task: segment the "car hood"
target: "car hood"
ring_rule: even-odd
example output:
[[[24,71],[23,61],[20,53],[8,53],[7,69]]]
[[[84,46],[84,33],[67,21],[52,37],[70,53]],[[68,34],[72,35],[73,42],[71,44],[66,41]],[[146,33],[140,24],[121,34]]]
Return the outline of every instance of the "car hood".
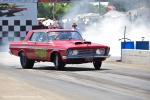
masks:
[[[58,46],[64,48],[103,48],[107,47],[107,46],[99,44],[93,43],[89,42],[91,41],[86,41],[82,40],[84,41],[76,40],[66,40],[64,41],[55,41],[53,42],[55,46]]]

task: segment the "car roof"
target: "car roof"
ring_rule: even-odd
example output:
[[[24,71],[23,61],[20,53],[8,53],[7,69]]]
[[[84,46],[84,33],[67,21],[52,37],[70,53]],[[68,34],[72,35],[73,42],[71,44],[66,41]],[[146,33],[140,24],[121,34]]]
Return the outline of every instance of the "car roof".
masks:
[[[56,32],[63,31],[72,31],[76,32],[76,30],[70,29],[37,29],[35,30],[30,30],[33,32],[55,32],[58,31]]]

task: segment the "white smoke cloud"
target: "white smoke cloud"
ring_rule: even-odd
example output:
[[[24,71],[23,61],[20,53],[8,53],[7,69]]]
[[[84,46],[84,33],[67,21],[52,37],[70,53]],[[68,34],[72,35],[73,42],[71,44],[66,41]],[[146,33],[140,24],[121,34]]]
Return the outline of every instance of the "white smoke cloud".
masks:
[[[102,17],[101,15],[95,24],[94,22],[88,26],[86,26],[85,30],[83,33],[83,37],[87,40],[89,40],[93,42],[102,44],[110,46],[111,49],[110,54],[113,56],[120,56],[121,54],[121,41],[118,40],[124,37],[123,36],[125,25],[127,28],[126,33],[126,37],[130,39],[132,40],[130,41],[139,41],[143,39],[140,37],[145,37],[145,41],[146,40],[150,41],[150,31],[149,26],[144,18],[146,18],[143,16],[147,16],[147,15],[144,10],[142,10],[135,20],[132,10],[131,12],[132,16],[128,15],[129,12],[124,12],[124,13],[116,11],[111,11],[107,13]],[[79,13],[76,13],[80,10],[82,10],[79,6],[79,4],[87,2],[84,0],[77,3],[77,1],[74,5],[74,6],[66,16],[72,18]],[[140,15],[141,13],[142,15],[142,16]],[[132,17],[132,22],[131,20]],[[143,12],[145,13],[142,13]]]
[[[84,0],[78,1],[79,0],[75,1],[77,0],[71,0],[72,7],[71,8],[68,13],[63,16],[63,19],[65,23],[67,22],[68,23],[64,25],[66,26],[63,27],[68,28],[70,28],[72,23],[75,22],[79,21],[78,20],[78,19],[77,15],[82,14],[84,13],[82,12],[88,12],[89,8],[87,4],[88,2],[89,4],[89,1],[91,2],[95,0]],[[84,8],[83,6],[84,4]]]
[[[122,13],[120,13],[116,11],[110,11],[112,12],[108,12],[101,20],[100,19],[96,26],[94,25],[89,26],[87,27],[85,33],[84,31],[83,37],[93,42],[102,44],[110,46],[111,49],[110,54],[114,56],[118,56],[122,53],[120,53],[121,49],[120,51],[121,46],[120,48],[120,43],[119,39],[123,38],[124,27],[128,24],[129,24],[129,23],[124,14]]]
[[[113,56],[120,56],[121,54],[121,44],[119,40],[119,39],[123,38],[124,31],[125,25],[126,27],[126,38],[132,39],[130,40],[133,41],[141,41],[142,39],[142,37],[144,37],[146,41],[150,41],[150,29],[146,26],[144,22],[139,22],[141,23],[135,22],[136,23],[131,23],[125,13],[124,14],[120,12],[114,11],[110,11],[112,12],[108,12],[110,16],[106,16],[104,17],[100,20],[99,21],[96,26],[92,25],[87,27],[86,30],[83,35],[87,40],[91,40],[92,42],[104,44],[110,46],[111,50],[110,49],[110,54]]]

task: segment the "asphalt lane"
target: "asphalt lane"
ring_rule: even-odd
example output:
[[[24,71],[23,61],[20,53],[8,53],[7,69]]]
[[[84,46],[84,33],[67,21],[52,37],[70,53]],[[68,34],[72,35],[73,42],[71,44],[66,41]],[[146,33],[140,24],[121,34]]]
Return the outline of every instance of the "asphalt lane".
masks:
[[[94,70],[93,65],[89,63],[87,64],[71,65],[67,65],[65,71],[56,71],[54,68],[52,63],[36,63],[33,69],[22,69],[20,66],[19,58],[8,54],[9,53],[1,52],[0,55],[1,58],[0,63],[0,100],[27,100],[25,99],[32,100],[68,100],[98,100],[102,99],[107,100],[149,100],[150,96],[150,70],[149,66],[144,66],[128,64],[120,63],[122,62],[108,61],[104,62],[100,71]],[[12,90],[14,94],[11,94]]]

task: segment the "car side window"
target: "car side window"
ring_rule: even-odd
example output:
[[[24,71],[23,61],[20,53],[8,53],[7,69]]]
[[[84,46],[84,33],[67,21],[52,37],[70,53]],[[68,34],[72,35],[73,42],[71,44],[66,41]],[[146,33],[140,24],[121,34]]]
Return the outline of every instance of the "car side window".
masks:
[[[59,39],[62,40],[67,40],[71,38],[71,34],[70,34],[67,32],[61,32],[59,36]]]
[[[29,40],[31,41],[35,41],[36,42],[39,35],[37,32],[34,32]]]
[[[60,32],[49,32],[48,35],[48,40],[55,40],[59,33]]]
[[[37,37],[37,42],[47,42],[48,41],[47,36],[47,34],[43,32],[40,32],[38,38]]]
[[[30,41],[41,42],[47,42],[48,41],[47,36],[47,34],[43,32],[34,32],[30,39]]]

